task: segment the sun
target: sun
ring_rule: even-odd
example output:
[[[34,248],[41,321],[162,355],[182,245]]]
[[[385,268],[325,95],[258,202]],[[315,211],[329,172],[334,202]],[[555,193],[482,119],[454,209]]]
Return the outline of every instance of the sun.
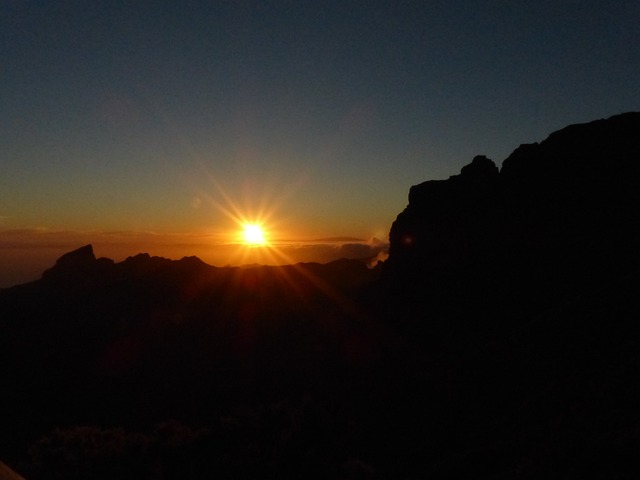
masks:
[[[243,235],[244,243],[248,245],[264,245],[268,242],[266,242],[265,234],[263,229],[260,225],[256,224],[245,224],[243,227]]]

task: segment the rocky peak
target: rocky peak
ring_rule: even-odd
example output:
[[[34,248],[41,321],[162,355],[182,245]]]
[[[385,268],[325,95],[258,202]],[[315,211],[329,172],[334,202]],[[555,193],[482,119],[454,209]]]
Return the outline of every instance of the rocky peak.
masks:
[[[493,269],[493,275],[524,267],[525,260],[533,274],[545,275],[562,270],[579,272],[589,262],[598,262],[600,269],[610,268],[632,253],[638,240],[638,223],[637,206],[640,202],[640,111],[567,127],[552,134],[543,142],[521,145],[505,160],[501,172],[486,156],[478,156],[458,174],[442,181],[428,181],[411,187],[408,207],[399,214],[390,231],[390,254],[385,270],[393,282],[404,279],[415,284],[415,278],[433,278],[459,270],[457,281],[480,267]],[[510,287],[499,282],[500,289]]]
[[[471,163],[463,167],[460,175],[464,178],[474,178],[482,177],[497,176],[499,172],[498,168],[492,160],[483,155],[479,155],[474,157]]]
[[[85,272],[92,269],[96,263],[96,258],[94,254],[92,245],[89,244],[67,253],[58,258],[54,266],[43,273],[43,278],[48,278],[73,275],[80,272]]]
[[[58,258],[54,266],[43,273],[42,277],[44,280],[85,281],[100,271],[112,265],[114,261],[104,258],[96,259],[92,245],[89,244],[67,253]]]
[[[62,255],[56,262],[56,267],[65,268],[81,267],[83,266],[92,265],[96,260],[92,245],[89,244]]]

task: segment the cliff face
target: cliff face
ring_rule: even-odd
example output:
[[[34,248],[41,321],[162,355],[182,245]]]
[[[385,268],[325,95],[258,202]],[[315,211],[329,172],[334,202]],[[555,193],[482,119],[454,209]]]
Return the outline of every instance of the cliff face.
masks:
[[[558,274],[573,269],[584,270],[588,264],[597,271],[624,269],[625,257],[631,253],[637,243],[640,167],[640,113],[628,113],[607,119],[568,127],[554,133],[541,143],[521,145],[504,161],[500,173],[492,161],[484,157],[477,157],[457,175],[442,181],[428,181],[412,187],[409,194],[409,204],[392,225],[390,236],[390,256],[385,269],[386,278],[402,282],[404,278],[414,284],[421,278],[446,277],[457,271],[458,275],[477,276],[473,268],[480,267],[493,271],[490,283],[509,283],[506,277],[512,269],[532,268],[531,274]],[[506,276],[501,281],[495,275]]]
[[[383,267],[384,316],[426,351],[425,372],[444,365],[449,373],[437,388],[450,393],[445,402],[454,406],[453,424],[463,412],[474,411],[465,422],[480,426],[485,446],[497,439],[503,454],[496,462],[506,465],[511,451],[518,457],[531,459],[529,475],[541,465],[552,465],[555,461],[538,453],[549,447],[560,459],[567,451],[557,443],[560,437],[565,445],[579,445],[584,438],[596,448],[577,446],[580,456],[546,470],[567,479],[576,471],[590,474],[611,464],[632,469],[625,445],[613,446],[609,439],[625,438],[626,419],[636,415],[640,397],[636,390],[640,362],[636,353],[640,350],[637,322],[640,305],[640,264],[638,260],[640,187],[640,113],[630,113],[560,130],[538,144],[521,145],[504,161],[499,174],[491,161],[478,157],[458,175],[443,181],[430,181],[411,187],[408,207],[396,218],[390,233],[390,255]],[[479,459],[484,463],[490,454],[485,451]]]
[[[409,194],[409,204],[392,225],[390,236],[390,255],[387,267],[393,271],[399,269],[408,271],[439,268],[451,262],[460,254],[467,254],[480,247],[479,243],[484,241],[482,233],[489,227],[495,228],[495,215],[500,210],[501,196],[498,170],[493,162],[485,157],[477,156],[471,164],[463,168],[461,174],[442,181],[428,181],[412,187]]]

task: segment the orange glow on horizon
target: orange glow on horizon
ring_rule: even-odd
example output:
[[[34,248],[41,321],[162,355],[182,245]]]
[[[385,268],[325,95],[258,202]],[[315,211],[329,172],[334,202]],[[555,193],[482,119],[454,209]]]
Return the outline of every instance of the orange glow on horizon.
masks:
[[[280,189],[277,198],[268,193],[275,190],[267,184],[263,185],[264,191],[260,192],[255,189],[243,189],[244,197],[242,201],[231,196],[209,173],[204,172],[213,187],[214,193],[203,193],[202,197],[216,210],[228,218],[233,226],[229,228],[223,227],[218,231],[221,239],[227,239],[222,242],[234,247],[233,252],[229,251],[228,264],[233,265],[259,264],[266,265],[280,265],[289,263],[289,258],[280,251],[281,239],[290,235],[282,229],[283,218],[278,218],[277,212],[283,204],[292,193],[291,189]]]

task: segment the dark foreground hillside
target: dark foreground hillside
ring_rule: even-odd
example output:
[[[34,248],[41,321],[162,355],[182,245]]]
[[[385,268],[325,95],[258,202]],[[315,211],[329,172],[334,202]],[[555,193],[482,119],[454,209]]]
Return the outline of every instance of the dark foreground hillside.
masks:
[[[356,260],[280,267],[213,268],[193,257],[175,261],[140,254],[121,263],[95,258],[90,245],[66,254],[39,281],[0,291],[0,357],[2,372],[0,458],[30,479],[69,478],[279,478],[409,479],[418,478],[636,478],[640,470],[640,329],[638,325],[640,274],[637,262],[640,146],[640,114],[631,113],[557,131],[542,143],[519,146],[498,170],[493,161],[479,155],[456,176],[411,187],[408,205],[390,229],[390,260],[372,271]]]

